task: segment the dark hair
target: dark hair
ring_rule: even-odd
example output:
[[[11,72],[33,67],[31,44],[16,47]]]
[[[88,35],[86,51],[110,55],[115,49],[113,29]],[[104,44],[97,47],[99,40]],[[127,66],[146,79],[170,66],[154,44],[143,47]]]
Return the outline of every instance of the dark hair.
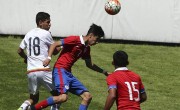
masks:
[[[93,32],[94,36],[100,37],[98,38],[104,37],[104,32],[102,28],[100,27],[102,26],[99,26],[93,23],[90,27],[87,33],[88,36],[91,32],[92,34]]]
[[[50,19],[50,15],[48,13],[44,12],[38,12],[36,16],[36,23],[38,26],[40,20],[41,21],[45,21],[46,19]]]
[[[113,55],[113,61],[115,66],[121,67],[125,67],[129,64],[128,60],[128,56],[126,52],[122,51],[116,51]]]

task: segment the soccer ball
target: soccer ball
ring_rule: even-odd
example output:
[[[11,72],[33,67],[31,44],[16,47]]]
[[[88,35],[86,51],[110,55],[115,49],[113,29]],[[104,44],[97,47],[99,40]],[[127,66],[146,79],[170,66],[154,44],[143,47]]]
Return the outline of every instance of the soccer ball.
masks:
[[[117,0],[111,0],[107,1],[107,3],[105,5],[105,10],[108,14],[113,15],[117,15],[115,14],[119,13],[120,9],[121,9],[121,5],[119,1]]]

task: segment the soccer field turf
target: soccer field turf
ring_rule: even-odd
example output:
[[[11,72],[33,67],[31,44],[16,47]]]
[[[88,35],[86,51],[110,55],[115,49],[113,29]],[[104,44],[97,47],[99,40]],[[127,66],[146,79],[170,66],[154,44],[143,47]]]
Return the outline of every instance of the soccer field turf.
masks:
[[[94,63],[109,71],[115,70],[111,64],[112,60],[112,54],[117,50],[123,50],[127,52],[129,56],[129,61],[130,63],[128,67],[131,70],[139,74],[140,75],[145,86],[148,98],[147,101],[141,104],[142,110],[180,110],[180,79],[180,71],[179,67],[180,63],[180,47],[161,46],[145,45],[124,44],[106,43],[100,43],[97,45],[92,47],[92,53],[91,51],[92,60]],[[22,39],[13,37],[0,37],[0,100],[0,110],[16,110],[20,106],[22,102],[28,98],[27,82],[26,71],[26,65],[24,64],[22,59],[18,56],[17,51],[19,44]],[[106,99],[107,93],[107,88],[105,80],[106,77],[103,75],[93,71],[87,68],[83,60],[79,60],[73,67],[72,71],[75,76],[88,88],[93,97],[93,99],[90,105],[88,110],[102,110]],[[61,106],[61,110],[77,110],[80,103],[80,98],[76,96],[69,93],[69,97],[68,101]],[[40,100],[47,98],[50,94],[46,90],[42,88],[40,92]],[[51,65],[52,67],[58,56],[53,56]],[[116,110],[115,105],[111,110]],[[49,108],[45,109],[48,110]]]

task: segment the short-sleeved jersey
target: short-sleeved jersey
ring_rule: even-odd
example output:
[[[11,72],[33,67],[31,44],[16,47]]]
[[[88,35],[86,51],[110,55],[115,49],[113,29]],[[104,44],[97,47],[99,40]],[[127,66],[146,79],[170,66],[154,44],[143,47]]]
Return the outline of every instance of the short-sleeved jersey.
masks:
[[[38,69],[49,68],[49,65],[46,67],[43,66],[43,62],[48,56],[48,50],[51,44],[54,42],[50,33],[50,32],[40,28],[37,28],[33,29],[26,34],[24,38],[20,44],[20,48],[25,49],[26,49],[27,53],[27,70],[29,71]]]
[[[90,46],[86,46],[85,44],[82,36],[69,36],[61,40],[62,44],[62,50],[55,64],[55,67],[58,68],[63,68],[67,70],[67,71],[71,71],[71,68],[76,61],[80,58],[85,59],[89,59],[90,57]]]
[[[144,93],[145,92],[144,88],[144,84],[143,86],[141,79],[139,75],[129,70],[125,67],[121,67],[123,68],[117,68],[113,73],[108,76],[106,80],[108,85],[108,89],[115,88],[117,89],[117,97],[116,102],[117,106],[117,110],[140,110],[140,93]]]

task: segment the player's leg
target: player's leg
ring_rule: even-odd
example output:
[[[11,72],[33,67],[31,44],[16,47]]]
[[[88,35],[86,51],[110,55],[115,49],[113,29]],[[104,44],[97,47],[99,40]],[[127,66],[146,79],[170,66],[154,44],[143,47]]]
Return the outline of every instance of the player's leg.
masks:
[[[39,99],[39,91],[38,93],[39,88],[39,84],[38,84],[36,72],[32,72],[27,75],[28,77],[28,87],[30,95],[30,98],[22,103],[22,104],[18,110],[27,110],[28,106],[33,105],[37,103]]]
[[[57,68],[54,68],[53,73],[53,82],[57,91],[59,92],[57,93],[61,95],[56,96],[52,96],[48,98],[47,99],[42,101],[34,106],[35,107],[31,106],[31,109],[34,110],[39,110],[58,103],[62,103],[66,101],[67,101],[67,96],[68,98],[67,94],[66,94],[69,88],[68,88],[65,86],[70,84],[69,83],[67,79],[67,77],[64,71],[61,70]]]
[[[17,110],[27,110],[27,108],[31,105],[33,105],[37,103],[39,99],[39,93],[38,93],[34,95],[32,94],[30,94],[30,98],[23,102],[19,109]]]
[[[32,105],[36,105],[34,104],[38,103],[39,99],[39,91],[38,93],[34,94],[36,95],[30,94],[30,99],[29,100],[31,104]]]
[[[72,82],[71,85],[71,89],[69,90],[70,92],[79,96],[82,98],[82,101],[79,107],[79,110],[87,110],[88,106],[90,103],[92,99],[92,97],[90,93],[89,93],[87,89],[77,78],[73,77],[72,79],[74,79],[70,82]]]
[[[43,76],[42,82],[41,82],[46,89],[49,90],[52,96],[58,96],[59,94],[57,90],[55,90],[55,88],[54,84],[52,80],[52,72],[50,71],[44,71]],[[51,106],[50,110],[59,110],[61,104],[59,103],[60,104],[55,104]]]
[[[28,106],[30,106],[32,102],[33,101],[29,99],[25,101],[24,101],[20,107],[19,106],[18,110],[27,110]]]
[[[92,99],[92,97],[90,93],[88,92],[82,92],[84,93],[80,95],[82,99],[82,101],[79,107],[79,110],[87,110],[88,106],[90,103]]]
[[[59,104],[55,104],[51,106],[50,110],[59,110],[60,108],[61,103],[57,103]],[[52,95],[53,96],[58,96],[59,94],[57,90],[54,90],[50,92]]]
[[[67,101],[67,94],[61,94],[58,96],[52,96],[48,98],[47,99],[40,102],[35,105],[32,105],[30,106],[31,110],[40,110],[47,107],[58,103],[62,103],[66,101]]]

